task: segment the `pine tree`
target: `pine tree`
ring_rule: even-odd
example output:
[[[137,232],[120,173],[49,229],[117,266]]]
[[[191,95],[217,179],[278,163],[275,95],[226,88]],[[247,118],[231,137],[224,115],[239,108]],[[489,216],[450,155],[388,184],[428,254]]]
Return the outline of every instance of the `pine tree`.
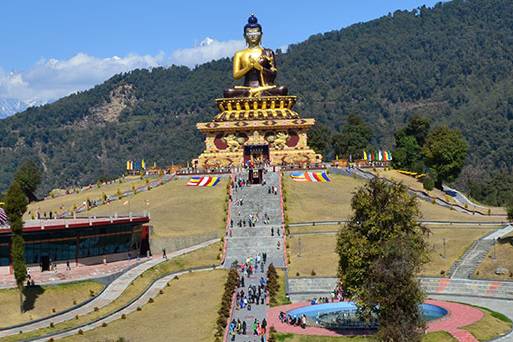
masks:
[[[9,188],[5,197],[5,210],[12,231],[11,248],[11,253],[16,283],[19,291],[20,301],[20,312],[23,312],[23,289],[24,283],[27,277],[27,273],[24,255],[24,242],[22,234],[23,226],[23,220],[22,218],[27,208],[28,201],[20,185],[17,181],[14,181]]]
[[[416,199],[408,194],[406,187],[402,184],[388,184],[383,180],[375,178],[356,192],[352,200],[353,215],[349,223],[339,231],[337,243],[337,252],[340,258],[338,271],[340,280],[345,290],[359,306],[363,318],[377,317],[379,324],[378,337],[383,341],[420,341],[424,324],[418,305],[423,302],[424,296],[415,277],[421,266],[428,260],[427,229],[418,224],[419,211]]]

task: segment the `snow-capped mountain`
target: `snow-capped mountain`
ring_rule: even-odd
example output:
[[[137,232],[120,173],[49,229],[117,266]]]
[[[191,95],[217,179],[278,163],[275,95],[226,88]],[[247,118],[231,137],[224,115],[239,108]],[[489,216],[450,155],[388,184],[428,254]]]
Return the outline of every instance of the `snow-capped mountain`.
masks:
[[[8,98],[0,98],[0,119],[2,119],[12,115],[19,112],[23,111],[29,107],[43,105],[49,102],[36,99],[32,100],[22,101],[18,99]]]

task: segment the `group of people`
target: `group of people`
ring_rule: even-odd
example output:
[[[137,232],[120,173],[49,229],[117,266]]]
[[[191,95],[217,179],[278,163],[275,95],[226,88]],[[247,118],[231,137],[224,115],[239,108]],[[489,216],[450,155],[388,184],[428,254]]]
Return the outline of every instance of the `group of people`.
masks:
[[[239,319],[233,319],[229,326],[229,336],[231,336],[231,340],[234,341],[236,335],[248,335],[247,327],[248,329],[246,322]],[[265,336],[267,329],[267,322],[265,318],[260,322],[255,318],[251,326],[252,334],[256,336],[261,336],[261,341],[265,341]]]
[[[260,285],[258,286],[253,284],[248,286],[248,291],[246,294],[243,288],[237,291],[236,298],[236,310],[247,309],[247,311],[251,311],[251,305],[264,305],[267,297],[266,290],[266,285],[265,281],[263,277],[261,277]],[[242,284],[245,282],[242,280]]]
[[[284,312],[282,310],[279,314],[279,319],[281,323],[297,326],[299,326],[305,330],[307,322],[307,318],[304,314],[298,317],[296,316],[288,315]]]
[[[268,194],[271,194],[278,195],[278,187],[277,187],[273,185],[274,186],[268,186]]]
[[[243,310],[247,312],[252,311],[252,306],[259,305],[266,305],[267,293],[267,280],[265,275],[253,277],[259,269],[261,273],[265,273],[265,266],[267,262],[267,253],[263,252],[258,254],[254,257],[247,258],[245,262],[238,264],[237,267],[240,277],[238,287],[236,294],[236,298],[235,311]],[[243,319],[234,317],[229,326],[229,338],[234,342],[237,335],[248,335],[259,336],[261,342],[266,342],[267,322],[265,318],[260,321],[256,317],[252,323],[248,323]],[[235,316],[243,316],[244,314]]]

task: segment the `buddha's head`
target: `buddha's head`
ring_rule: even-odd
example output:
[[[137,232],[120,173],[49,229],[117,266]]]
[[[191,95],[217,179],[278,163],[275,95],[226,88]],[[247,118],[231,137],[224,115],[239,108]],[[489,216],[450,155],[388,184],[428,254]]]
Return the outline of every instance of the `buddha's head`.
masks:
[[[256,46],[260,44],[262,36],[262,28],[257,19],[254,15],[252,15],[248,18],[248,22],[244,27],[244,37],[246,41],[249,46]]]

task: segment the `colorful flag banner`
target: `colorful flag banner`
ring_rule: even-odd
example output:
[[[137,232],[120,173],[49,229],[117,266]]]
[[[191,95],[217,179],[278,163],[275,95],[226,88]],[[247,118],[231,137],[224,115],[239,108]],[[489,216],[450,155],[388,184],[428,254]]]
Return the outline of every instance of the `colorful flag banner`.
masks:
[[[186,185],[189,186],[210,187],[216,186],[219,182],[220,181],[220,177],[202,176],[193,176]]]
[[[324,171],[318,172],[307,172],[295,171],[290,174],[290,176],[294,181],[301,182],[330,182],[330,179]]]

